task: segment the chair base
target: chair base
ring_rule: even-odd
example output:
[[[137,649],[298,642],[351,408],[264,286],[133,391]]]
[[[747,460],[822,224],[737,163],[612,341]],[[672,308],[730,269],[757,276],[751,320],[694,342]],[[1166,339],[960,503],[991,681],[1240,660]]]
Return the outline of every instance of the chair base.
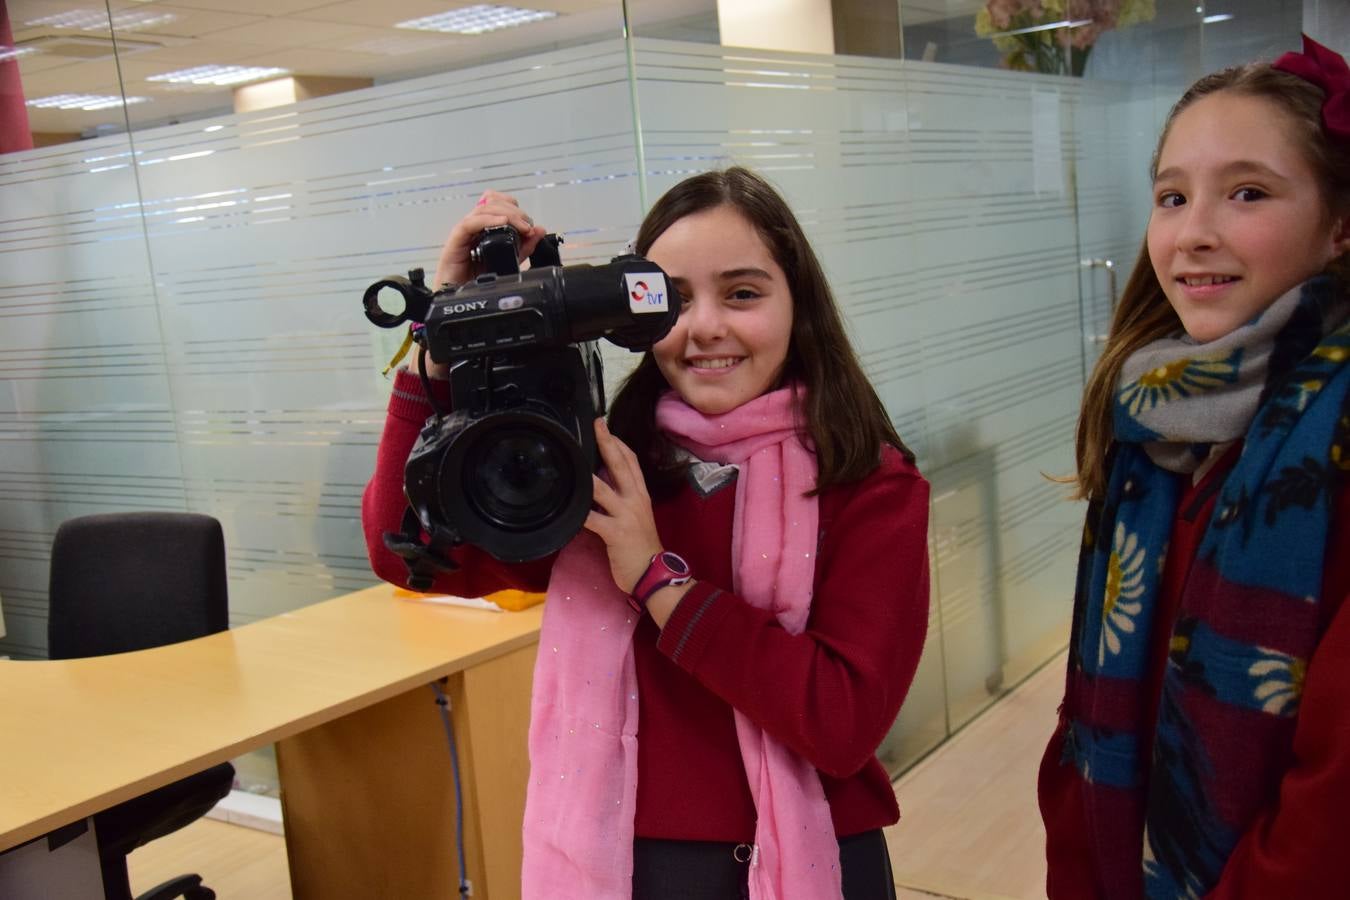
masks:
[[[175,877],[145,892],[133,897],[130,888],[128,871],[125,856],[101,859],[105,900],[187,900],[216,900],[215,892],[203,884],[201,876],[194,874],[187,874]]]
[[[202,880],[200,876],[193,874],[176,877],[137,896],[135,900],[174,900],[181,897],[185,900],[215,900],[216,896],[214,891],[202,884]]]

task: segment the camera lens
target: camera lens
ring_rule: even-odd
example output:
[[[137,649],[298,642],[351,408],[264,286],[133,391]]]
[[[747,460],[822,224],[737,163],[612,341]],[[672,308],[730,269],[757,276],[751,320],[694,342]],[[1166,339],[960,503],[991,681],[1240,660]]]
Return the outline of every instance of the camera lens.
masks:
[[[501,528],[514,531],[530,530],[548,522],[567,506],[572,493],[575,477],[570,461],[571,454],[551,435],[538,429],[513,425],[485,431],[466,452],[462,488],[465,497],[481,516]]]

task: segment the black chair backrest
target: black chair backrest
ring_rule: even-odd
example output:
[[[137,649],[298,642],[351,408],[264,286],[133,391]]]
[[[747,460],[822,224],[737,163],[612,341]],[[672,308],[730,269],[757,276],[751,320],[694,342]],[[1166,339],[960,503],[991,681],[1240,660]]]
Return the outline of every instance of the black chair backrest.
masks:
[[[144,649],[196,638],[227,629],[228,617],[224,538],[219,522],[212,517],[190,513],[152,512],[93,515],[68,520],[59,527],[53,543],[50,570],[49,656],[53,659],[69,659]]]

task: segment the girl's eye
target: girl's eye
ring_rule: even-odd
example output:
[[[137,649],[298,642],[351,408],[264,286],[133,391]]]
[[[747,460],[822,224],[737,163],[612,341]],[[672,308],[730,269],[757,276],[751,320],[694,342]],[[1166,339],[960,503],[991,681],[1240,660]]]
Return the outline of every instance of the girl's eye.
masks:
[[[1179,193],[1172,191],[1167,191],[1158,195],[1156,202],[1157,205],[1164,208],[1172,208],[1180,206],[1185,203],[1185,198]]]
[[[759,292],[750,288],[738,288],[730,294],[730,298],[740,301],[747,301],[755,299],[760,296]]]
[[[1266,192],[1258,188],[1252,187],[1243,187],[1234,192],[1233,197],[1238,200],[1245,202],[1251,202],[1263,199],[1268,196]]]

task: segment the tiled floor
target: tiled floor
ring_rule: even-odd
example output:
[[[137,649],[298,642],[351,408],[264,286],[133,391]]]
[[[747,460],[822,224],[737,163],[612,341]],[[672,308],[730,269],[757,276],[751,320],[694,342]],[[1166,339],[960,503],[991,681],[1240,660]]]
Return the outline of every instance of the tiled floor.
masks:
[[[1057,658],[906,774],[897,784],[903,820],[887,832],[900,900],[1021,900],[1044,897],[1043,833],[1036,807],[1035,780],[1037,765],[1052,726],[1062,687],[1063,658]],[[221,899],[290,900],[284,841],[278,836],[205,819],[136,851],[130,858],[133,891],[142,891],[174,875],[189,871],[200,873]]]
[[[1055,712],[1062,695],[1064,657],[1060,655],[903,776],[896,786],[902,813],[901,821],[887,832],[897,884],[945,897],[979,900],[1044,898],[1044,834],[1037,808],[1035,790],[1037,767],[1055,721]]]

